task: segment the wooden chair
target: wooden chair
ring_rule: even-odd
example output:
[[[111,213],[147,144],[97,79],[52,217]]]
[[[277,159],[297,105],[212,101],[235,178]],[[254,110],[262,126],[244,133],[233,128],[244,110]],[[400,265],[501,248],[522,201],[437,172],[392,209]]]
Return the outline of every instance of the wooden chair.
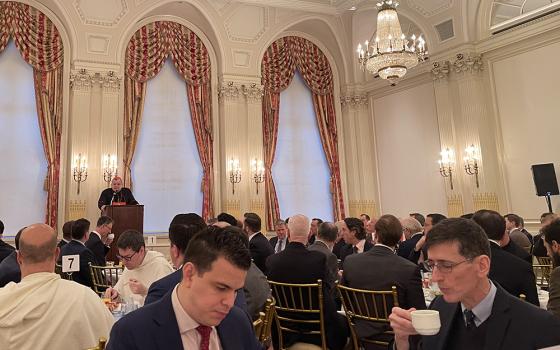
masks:
[[[535,276],[536,280],[536,284],[540,287],[545,289],[549,287],[550,276],[552,271],[552,265],[544,265],[538,264],[540,265],[533,265],[533,269]]]
[[[122,274],[123,268],[116,266],[96,266],[89,263],[89,267],[91,276],[93,283],[94,291],[100,295],[104,293],[107,288],[112,287],[116,284],[121,274]]]
[[[56,264],[55,265],[55,273],[59,274],[60,275],[62,279],[70,280],[71,281],[73,280],[71,272],[67,273],[66,272],[62,272],[62,265]]]
[[[97,346],[92,348],[88,348],[87,350],[104,350],[106,345],[107,341],[105,338],[101,337],[100,339],[99,337],[99,342]]]
[[[266,316],[264,312],[259,312],[259,318],[254,321],[253,322],[253,328],[257,339],[260,339],[260,335],[262,334],[264,325],[264,320]]]
[[[526,301],[526,295],[524,294],[520,294],[519,297],[522,301]]]
[[[272,335],[272,325],[274,320],[276,300],[272,297],[271,297],[266,300],[264,307],[264,311],[259,314],[264,314],[263,321],[263,326],[260,333],[256,333],[258,340],[263,344],[267,346],[271,345]]]
[[[551,265],[552,267],[552,259],[550,257],[546,256],[547,257],[536,257],[539,265]]]
[[[342,302],[351,331],[354,349],[359,349],[363,343],[370,343],[384,346],[388,346],[389,342],[395,336],[389,326],[390,322],[388,318],[391,312],[393,305],[399,307],[397,290],[396,286],[392,286],[391,291],[380,291],[364,290],[351,288],[341,285],[336,285],[341,296]],[[381,329],[387,329],[374,338],[358,338],[355,329],[357,320],[379,324]]]
[[[318,280],[316,284],[292,284],[269,281],[272,291],[272,295],[276,301],[275,310],[275,320],[278,331],[279,345],[279,350],[287,349],[284,345],[284,335],[289,334],[297,334],[315,336],[321,341],[321,350],[327,350],[327,347],[324,322],[323,297],[322,281]]]

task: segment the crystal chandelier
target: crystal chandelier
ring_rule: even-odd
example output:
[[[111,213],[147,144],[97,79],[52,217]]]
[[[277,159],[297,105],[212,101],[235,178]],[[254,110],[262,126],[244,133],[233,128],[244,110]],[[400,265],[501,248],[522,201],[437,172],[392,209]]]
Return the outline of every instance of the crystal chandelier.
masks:
[[[383,0],[376,4],[378,10],[377,23],[377,32],[374,34],[375,40],[372,42],[365,41],[365,47],[358,45],[358,53],[361,66],[373,74],[377,74],[383,79],[387,80],[393,85],[406,74],[408,69],[415,67],[418,63],[425,60],[428,54],[424,40],[420,35],[418,38],[413,34],[409,41],[402,32],[396,9],[399,4],[397,0]]]

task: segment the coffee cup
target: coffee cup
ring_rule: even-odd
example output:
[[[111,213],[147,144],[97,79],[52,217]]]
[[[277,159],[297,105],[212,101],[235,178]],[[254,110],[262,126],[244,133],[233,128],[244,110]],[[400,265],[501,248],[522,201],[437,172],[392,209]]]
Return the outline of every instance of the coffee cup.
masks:
[[[441,325],[439,316],[439,312],[435,310],[416,310],[411,312],[412,324],[414,328],[419,334],[424,335],[434,335],[438,333],[440,329]]]
[[[111,233],[108,235],[108,239],[113,240],[114,240],[115,236],[113,233]]]

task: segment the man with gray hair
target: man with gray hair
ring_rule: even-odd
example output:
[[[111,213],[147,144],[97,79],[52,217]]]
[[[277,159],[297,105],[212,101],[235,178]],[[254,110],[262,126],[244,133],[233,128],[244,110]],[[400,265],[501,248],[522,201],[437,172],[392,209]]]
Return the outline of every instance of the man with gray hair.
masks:
[[[318,226],[317,238],[314,243],[308,246],[308,250],[320,252],[326,256],[327,277],[325,281],[330,289],[334,289],[336,280],[338,276],[338,260],[335,254],[331,253],[333,248],[338,234],[338,229],[334,223],[328,222],[324,222]]]
[[[406,239],[400,243],[397,250],[397,254],[400,256],[408,259],[411,252],[423,234],[423,229],[421,224],[418,220],[411,216],[407,216],[400,219],[401,224],[403,229],[403,233]]]
[[[287,225],[284,220],[277,220],[275,224],[275,230],[277,235],[276,237],[272,237],[269,241],[274,250],[274,254],[284,250],[286,246],[289,241]]]

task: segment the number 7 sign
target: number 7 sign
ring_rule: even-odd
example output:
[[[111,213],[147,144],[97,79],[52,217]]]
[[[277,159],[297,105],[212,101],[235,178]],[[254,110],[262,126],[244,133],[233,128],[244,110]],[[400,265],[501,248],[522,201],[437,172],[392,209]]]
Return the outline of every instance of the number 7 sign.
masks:
[[[66,255],[62,257],[62,272],[79,272],[80,270],[80,259],[79,255]]]

